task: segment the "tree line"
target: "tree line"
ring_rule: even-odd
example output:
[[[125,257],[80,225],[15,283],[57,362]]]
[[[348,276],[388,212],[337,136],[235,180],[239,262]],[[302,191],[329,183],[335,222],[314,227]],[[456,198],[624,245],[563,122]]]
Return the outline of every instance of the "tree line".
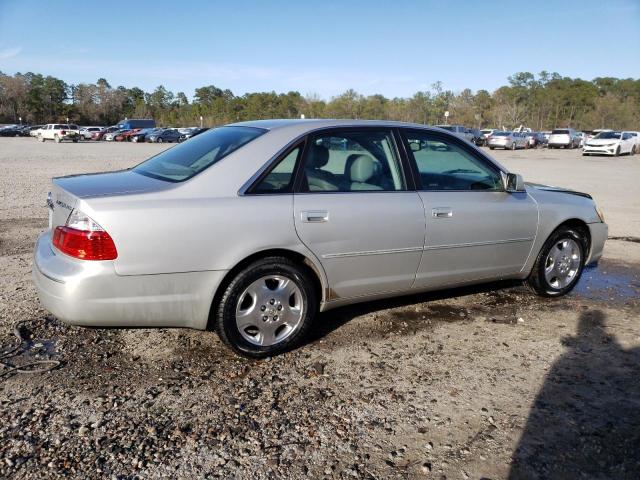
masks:
[[[286,93],[258,92],[237,96],[230,90],[211,85],[196,88],[191,103],[184,92],[173,93],[161,85],[150,93],[136,87],[111,86],[106,79],[100,78],[94,83],[69,84],[58,78],[30,72],[11,75],[0,73],[0,122],[37,124],[69,120],[80,125],[111,125],[124,118],[154,118],[160,126],[198,126],[201,116],[204,126],[214,126],[243,120],[277,118],[341,118],[394,120],[427,124],[445,124],[445,111],[449,112],[448,123],[479,127],[513,128],[522,125],[541,130],[563,127],[582,129],[606,128],[640,130],[640,79],[603,77],[587,81],[544,71],[536,75],[522,71],[507,78],[507,84],[494,91],[465,89],[459,92],[444,89],[441,82],[434,83],[429,90],[417,92],[410,98],[388,98],[379,94],[364,96],[351,89],[326,101],[316,94],[303,95],[295,91]]]

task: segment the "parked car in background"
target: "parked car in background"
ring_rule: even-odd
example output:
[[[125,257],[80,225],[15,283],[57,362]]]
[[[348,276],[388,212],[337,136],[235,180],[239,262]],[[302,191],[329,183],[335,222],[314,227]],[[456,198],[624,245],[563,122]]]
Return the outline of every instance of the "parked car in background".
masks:
[[[182,134],[179,140],[181,142],[205,132],[210,129],[205,127],[203,128],[196,127],[196,128],[189,129],[189,132],[185,133]]]
[[[543,134],[539,132],[535,132],[524,132],[523,134],[527,140],[528,148],[536,148],[546,145],[546,140]]]
[[[140,129],[136,132],[131,135],[130,138],[131,141],[137,143],[144,143],[146,139],[145,137],[148,135],[152,134],[153,132],[161,130],[162,129],[156,128],[147,128],[143,129]]]
[[[455,134],[464,139],[470,142],[473,142],[473,135],[468,128],[461,125],[436,125],[435,127],[443,129]]]
[[[46,140],[53,140],[57,143],[67,140],[77,143],[79,139],[79,130],[77,125],[63,124],[48,124],[38,131],[37,139],[42,142]]]
[[[509,171],[478,149],[443,129],[389,122],[318,120],[269,120],[235,124],[209,130],[132,168],[116,172],[54,178],[49,197],[49,230],[40,235],[35,245],[32,275],[42,305],[64,322],[89,326],[214,328],[224,343],[249,358],[274,356],[301,344],[311,329],[318,312],[354,303],[456,286],[509,279],[526,281],[538,295],[557,298],[573,290],[586,266],[600,259],[609,229],[589,194],[524,182],[521,176]]]
[[[101,129],[100,131],[92,133],[92,140],[101,141],[99,140],[104,140],[104,136],[110,133],[112,133],[117,131],[120,129],[116,126],[111,126]]]
[[[495,131],[488,137],[487,141],[488,147],[492,150],[496,148],[509,149],[514,150],[527,147],[527,139],[523,134],[509,131]]]
[[[487,145],[488,137],[494,132],[499,131],[499,129],[482,129],[480,131],[483,137],[483,141],[482,144],[486,146]]]
[[[18,137],[23,136],[23,127],[18,125],[15,125],[11,126],[3,127],[0,131],[0,136],[5,137]]]
[[[541,132],[545,139],[547,144],[548,144],[549,139],[551,134],[551,131],[545,131]]]
[[[583,149],[583,155],[593,155],[595,154],[617,156],[624,154],[634,155],[637,151],[636,138],[631,132],[625,131],[604,131],[587,141]]]
[[[579,141],[579,147],[583,147],[584,144],[586,139],[586,135],[582,132],[576,132],[576,136],[578,137]]]
[[[181,135],[176,129],[172,128],[169,128],[154,132],[146,136],[146,141],[151,143],[178,142],[181,136]]]
[[[93,126],[87,126],[80,128],[79,132],[82,139],[87,140],[91,140],[92,138],[93,133],[98,132],[99,132],[105,127]]]
[[[632,131],[628,132],[633,136],[635,147],[636,145],[635,153],[640,152],[640,132],[636,131]]]
[[[112,132],[106,133],[103,138],[103,140],[108,141],[114,141],[116,136],[117,136],[129,131],[130,130],[126,130],[120,129]]]
[[[469,128],[471,129],[467,129],[467,133],[471,135],[471,142],[477,146],[482,146],[484,142],[484,137],[479,129],[475,128]]]
[[[566,128],[564,129],[554,129],[549,137],[548,144],[548,148],[567,148],[571,149],[579,147],[580,140],[575,130],[570,128]]]
[[[131,141],[131,136],[135,134],[141,130],[142,129],[133,129],[124,132],[116,133],[114,137],[114,141],[120,142],[123,141]]]
[[[29,127],[29,136],[33,137],[37,137],[38,131],[43,128],[43,125],[35,125]]]

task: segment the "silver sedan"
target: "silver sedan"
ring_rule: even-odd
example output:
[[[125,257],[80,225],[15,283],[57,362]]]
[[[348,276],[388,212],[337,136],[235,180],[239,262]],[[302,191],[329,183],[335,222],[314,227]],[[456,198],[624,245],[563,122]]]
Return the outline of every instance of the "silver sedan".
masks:
[[[273,120],[239,123],[213,129],[125,171],[54,178],[49,198],[50,229],[36,240],[33,276],[42,304],[60,319],[78,325],[213,328],[227,345],[245,356],[260,357],[277,354],[300,344],[319,311],[368,300],[503,279],[525,280],[539,295],[554,297],[569,293],[580,278],[584,265],[600,259],[608,228],[590,195],[527,183],[465,140],[439,129],[393,122],[314,120]]]
[[[498,148],[514,150],[524,148],[528,148],[528,137],[523,133],[507,131],[496,131],[487,137],[487,144],[491,150]]]

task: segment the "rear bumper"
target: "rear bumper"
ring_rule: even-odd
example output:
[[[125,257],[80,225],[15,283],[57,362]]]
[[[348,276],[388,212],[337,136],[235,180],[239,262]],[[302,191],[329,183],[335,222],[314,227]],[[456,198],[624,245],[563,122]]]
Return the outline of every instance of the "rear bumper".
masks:
[[[35,248],[32,275],[42,305],[62,321],[70,324],[92,326],[161,327],[187,327],[199,329],[206,328],[214,294],[227,271],[213,271],[147,275],[121,276],[116,274],[112,261],[89,261],[77,260],[52,249],[50,231],[39,236]]]
[[[597,262],[602,256],[605,243],[608,237],[608,224],[599,222],[588,224],[589,230],[590,230],[591,244],[589,255],[585,263],[589,264]]]

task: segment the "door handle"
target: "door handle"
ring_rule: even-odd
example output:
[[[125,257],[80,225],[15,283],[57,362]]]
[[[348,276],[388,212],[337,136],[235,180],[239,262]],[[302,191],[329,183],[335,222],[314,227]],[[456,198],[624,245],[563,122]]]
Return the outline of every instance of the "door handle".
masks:
[[[447,207],[438,207],[432,209],[432,217],[435,218],[450,218],[453,216],[453,212],[451,208]]]
[[[321,223],[329,221],[329,212],[324,210],[317,210],[315,211],[302,211],[301,216],[302,222],[309,223]]]

